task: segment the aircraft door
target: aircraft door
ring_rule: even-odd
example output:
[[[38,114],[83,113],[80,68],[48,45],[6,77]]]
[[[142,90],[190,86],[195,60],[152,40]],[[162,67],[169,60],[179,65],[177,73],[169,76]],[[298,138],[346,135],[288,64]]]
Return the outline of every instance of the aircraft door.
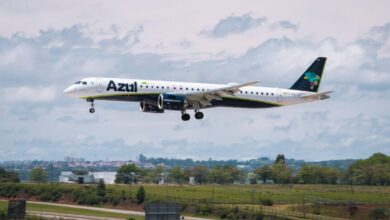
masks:
[[[103,90],[104,84],[103,86],[104,83],[102,79],[98,79],[96,80],[97,84],[97,92],[102,92]]]
[[[281,90],[279,88],[277,91],[277,100],[278,102],[282,102],[283,100],[283,95]]]

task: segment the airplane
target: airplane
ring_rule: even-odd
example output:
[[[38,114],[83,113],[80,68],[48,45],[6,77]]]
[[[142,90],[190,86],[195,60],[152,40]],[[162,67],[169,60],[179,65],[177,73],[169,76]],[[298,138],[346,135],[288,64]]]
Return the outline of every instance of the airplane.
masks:
[[[164,113],[165,110],[174,110],[181,111],[181,118],[184,122],[190,120],[190,116],[186,110],[194,110],[196,119],[202,119],[205,115],[199,110],[208,108],[219,107],[260,108],[279,107],[309,102],[318,100],[329,99],[329,94],[333,91],[318,92],[324,68],[326,61],[326,57],[318,57],[311,65],[289,89],[251,86],[261,81],[253,81],[240,84],[236,83],[222,84],[214,84],[183,82],[150,80],[95,77],[86,78],[78,81],[64,90],[64,95],[74,98],[84,99],[91,104],[90,113],[95,113],[94,100],[100,100],[119,101],[140,102],[140,111],[154,113]]]

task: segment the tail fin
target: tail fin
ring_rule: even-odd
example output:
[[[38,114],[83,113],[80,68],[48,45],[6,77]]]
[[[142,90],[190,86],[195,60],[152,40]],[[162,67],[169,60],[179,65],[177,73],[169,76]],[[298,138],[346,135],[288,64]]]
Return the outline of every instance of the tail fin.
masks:
[[[313,92],[317,92],[321,81],[322,75],[326,61],[326,57],[318,57],[312,64],[303,74],[293,85],[290,89],[295,90],[306,91]]]

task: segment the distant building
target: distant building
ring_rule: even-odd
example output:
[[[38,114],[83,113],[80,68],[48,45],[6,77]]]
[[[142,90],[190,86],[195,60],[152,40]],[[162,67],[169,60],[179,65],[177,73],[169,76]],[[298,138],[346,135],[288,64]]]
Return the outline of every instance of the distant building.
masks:
[[[88,173],[84,175],[80,175],[76,174],[71,171],[62,171],[59,177],[59,182],[66,183],[75,183],[84,184],[95,183],[101,180],[102,180],[107,184],[113,184],[115,180],[116,172],[88,172]]]
[[[94,181],[93,177],[90,173],[84,174],[86,175],[75,174],[71,171],[62,171],[59,177],[59,182],[66,183],[80,183],[78,184],[93,183]]]
[[[115,180],[117,172],[93,172],[94,179],[98,181],[102,179],[105,182],[103,183],[110,184],[114,184],[115,182]]]
[[[189,177],[189,184],[194,185],[195,185],[195,177]]]
[[[68,156],[64,158],[64,161],[67,162],[85,162],[85,159],[84,158],[70,157]]]
[[[158,178],[158,185],[161,185],[165,184],[165,178],[164,174],[161,174]]]
[[[238,164],[236,167],[239,169],[247,170],[251,169],[251,166],[249,165],[244,165]]]

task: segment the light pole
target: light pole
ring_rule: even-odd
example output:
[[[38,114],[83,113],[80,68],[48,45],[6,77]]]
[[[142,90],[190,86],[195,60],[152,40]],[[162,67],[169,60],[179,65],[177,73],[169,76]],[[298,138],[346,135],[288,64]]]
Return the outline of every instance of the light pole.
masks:
[[[213,181],[212,188],[212,204],[214,207],[214,201],[215,203],[214,198],[214,192],[215,194],[214,189],[215,191],[214,187],[214,183]]]
[[[52,185],[52,180],[53,166],[51,162],[50,167],[50,185]]]

